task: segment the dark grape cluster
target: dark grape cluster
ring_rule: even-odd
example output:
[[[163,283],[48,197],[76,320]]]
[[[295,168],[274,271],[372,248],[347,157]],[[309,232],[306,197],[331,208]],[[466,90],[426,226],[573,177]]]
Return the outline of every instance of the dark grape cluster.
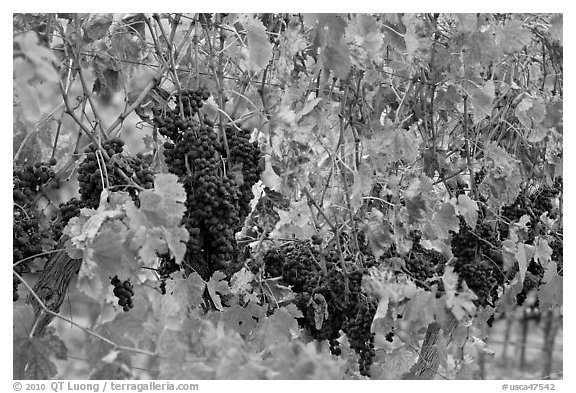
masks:
[[[111,138],[102,143],[102,148],[110,159],[106,159],[99,151],[98,147],[91,145],[85,148],[84,152],[86,155],[84,160],[80,166],[78,171],[79,191],[82,201],[88,207],[97,208],[100,201],[100,195],[104,187],[113,187],[115,191],[124,190],[128,191],[135,200],[137,200],[137,189],[127,184],[132,181],[144,188],[152,188],[154,179],[153,173],[150,169],[148,164],[143,160],[143,155],[130,156],[122,154],[123,152],[124,141],[118,138]]]
[[[257,142],[250,142],[250,130],[227,126],[226,129],[227,142],[229,147],[231,166],[234,169],[241,170],[243,180],[240,186],[240,198],[239,203],[240,211],[240,215],[246,217],[250,211],[250,202],[253,197],[252,186],[259,180],[260,176],[259,164],[261,159],[261,152],[258,146]]]
[[[407,271],[417,286],[427,289],[433,284],[439,282],[442,275],[443,274],[446,261],[442,254],[434,250],[428,250],[423,248],[420,243],[420,235],[416,233],[412,234],[413,240],[413,246],[411,250],[404,259],[406,268]]]
[[[154,120],[161,134],[167,138],[163,145],[167,165],[170,172],[176,174],[186,190],[187,196],[186,204],[187,212],[183,222],[191,236],[187,248],[185,269],[197,271],[206,280],[216,270],[231,271],[235,265],[231,262],[237,252],[235,233],[240,230],[245,219],[250,212],[249,203],[253,196],[252,187],[259,179],[258,163],[261,157],[258,145],[249,142],[247,130],[228,128],[229,148],[227,152],[212,122],[206,117],[193,118],[197,111],[210,96],[206,91],[200,89],[195,91],[184,91],[181,98],[177,95],[167,109],[154,111]],[[185,112],[180,111],[180,100]]]
[[[113,293],[118,299],[118,303],[123,309],[126,312],[133,308],[134,304],[132,298],[134,295],[134,290],[132,285],[129,280],[121,281],[117,276],[111,277],[111,285],[114,286]]]
[[[53,248],[53,242],[54,234],[42,219],[42,216],[36,205],[36,201],[42,189],[55,175],[53,168],[56,162],[53,158],[48,163],[40,162],[13,169],[13,263],[18,263],[14,268],[15,273],[22,274],[28,272],[28,261],[38,254]],[[19,280],[14,274],[13,279],[13,300],[17,301],[19,297],[18,292]]]
[[[61,236],[64,228],[67,225],[71,218],[78,216],[80,213],[81,209],[85,207],[85,203],[78,198],[74,197],[68,201],[59,205],[59,210],[57,215],[52,222],[52,230],[54,233],[54,238],[58,240]]]
[[[333,355],[339,355],[341,351],[337,340],[342,330],[347,336],[351,347],[359,356],[360,373],[368,377],[374,354],[374,336],[371,332],[371,325],[377,309],[377,301],[361,289],[362,277],[369,271],[365,268],[360,268],[351,256],[342,256],[347,272],[343,272],[340,254],[331,246],[324,247],[312,241],[295,241],[269,251],[265,254],[264,261],[265,274],[272,277],[281,276],[283,283],[291,286],[296,295],[295,303],[302,312],[303,317],[298,319],[300,326],[308,330],[315,339],[328,341]],[[317,311],[326,307],[327,315],[321,326],[317,325]]]
[[[210,94],[206,90],[200,88],[196,90],[183,90],[182,95],[176,94],[174,98],[175,103],[173,104],[174,110],[169,106],[162,109],[153,108],[154,122],[157,127],[160,134],[174,141],[178,140],[180,135],[188,129],[193,127],[192,117],[196,115],[203,106],[205,101],[209,100]],[[182,106],[183,113],[181,114],[180,103]]]
[[[500,245],[496,236],[489,223],[483,220],[479,221],[474,230],[467,225],[463,218],[460,218],[460,228],[458,233],[452,233],[451,244],[453,254],[456,259],[454,266],[454,270],[460,278],[460,283],[464,282],[477,296],[475,303],[480,306],[493,305],[498,296],[498,287],[504,284],[504,276],[502,272],[502,261],[498,254]]]
[[[385,337],[386,341],[391,342],[393,342],[394,336],[395,334],[393,330],[392,330],[386,334]]]
[[[544,213],[548,213],[548,218],[555,219],[558,215],[558,210],[554,205],[553,200],[557,198],[561,198],[563,182],[561,178],[557,178],[552,186],[545,186],[540,188],[528,195],[524,192],[520,193],[513,203],[502,208],[502,216],[511,223],[517,222],[523,215],[527,215],[531,218],[528,224],[529,229],[528,238],[525,242],[531,243],[538,234],[537,231],[539,224],[540,218]],[[509,227],[506,223],[501,223],[499,230],[501,238],[504,239],[508,237]]]

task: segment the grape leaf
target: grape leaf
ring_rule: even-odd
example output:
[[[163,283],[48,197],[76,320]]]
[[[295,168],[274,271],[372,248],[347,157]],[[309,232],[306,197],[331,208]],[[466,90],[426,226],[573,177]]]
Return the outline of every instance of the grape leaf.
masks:
[[[524,21],[517,19],[507,21],[503,27],[497,30],[496,37],[496,41],[503,51],[507,53],[516,53],[524,48],[524,46],[529,44],[532,38],[532,35],[530,30],[524,27]]]
[[[378,307],[372,323],[372,330],[378,327],[387,326],[378,320],[386,318],[390,302],[397,303],[405,299],[411,299],[417,292],[417,286],[410,280],[408,280],[404,277],[401,279],[397,277],[395,273],[388,271],[386,267],[382,267],[378,268],[374,267],[369,269],[369,276],[364,276],[362,280],[362,288],[368,293],[375,294],[379,301]]]
[[[220,295],[226,295],[230,293],[230,289],[226,280],[225,274],[217,270],[212,276],[206,285],[209,294],[217,309],[221,311],[224,309],[221,303]]]
[[[406,207],[408,213],[409,223],[412,224],[424,218],[424,213],[427,211],[426,202],[421,193],[415,189],[407,189],[404,194],[404,199]]]
[[[453,272],[453,267],[447,266],[442,277],[446,292],[446,306],[450,309],[457,320],[461,320],[468,315],[470,315],[475,308],[473,302],[477,297],[467,286],[465,281],[462,281],[462,290],[457,291],[458,283],[458,278],[457,274]]]
[[[551,247],[548,244],[547,240],[537,236],[536,242],[535,240],[536,245],[535,250],[535,259],[539,262],[541,266],[546,267],[548,263],[551,259],[553,251]]]
[[[263,24],[258,18],[250,18],[246,26],[247,34],[247,39],[249,54],[249,68],[254,71],[258,71],[266,66],[272,58],[272,46],[268,39],[265,26]]]
[[[32,307],[28,306],[24,307],[17,307],[14,311],[13,354],[13,379],[52,379],[57,373],[56,365],[51,360],[52,357],[63,360],[67,360],[67,349],[65,343],[56,336],[53,328],[47,328],[45,332],[42,336],[34,336],[30,337],[29,334],[34,325],[34,316]]]
[[[200,306],[203,301],[203,294],[206,287],[206,284],[197,272],[193,272],[185,278],[175,278],[166,282],[166,295],[173,296],[183,309],[189,306],[194,308]]]
[[[354,65],[364,68],[373,62],[380,63],[382,59],[382,49],[384,38],[376,21],[370,15],[364,14],[356,14],[347,26],[345,32],[346,40],[349,44],[351,52],[351,57],[354,61]]]
[[[436,297],[435,292],[418,290],[418,291],[406,304],[404,310],[404,319],[410,326],[412,331],[417,331],[428,326],[432,322],[435,320],[434,308],[429,306],[436,301]]]
[[[476,201],[474,201],[468,196],[464,194],[460,194],[458,198],[458,204],[457,202],[456,207],[458,214],[462,215],[467,224],[473,229],[475,229],[478,217],[478,205]]]
[[[104,37],[107,33],[113,21],[113,14],[105,14],[97,13],[95,14],[91,14],[89,19],[87,23],[83,26],[85,32],[87,36],[91,41],[95,41],[100,39]]]
[[[561,306],[563,305],[563,277],[557,274],[557,263],[552,261],[548,263],[540,286],[538,290],[538,299],[540,303],[540,307],[542,310],[546,310]]]
[[[434,233],[439,239],[448,239],[450,235],[450,231],[459,232],[459,220],[456,214],[456,210],[453,204],[447,203],[443,203],[434,211],[431,222]]]
[[[504,272],[508,272],[514,265],[516,261],[516,256],[515,258],[516,250],[516,241],[509,239],[502,242],[502,246],[501,253],[503,260],[503,268]]]
[[[263,173],[262,171],[261,177],[262,183],[269,188],[276,191],[280,191],[281,182],[281,178],[275,172],[272,166],[269,155],[266,155],[265,160],[265,169]]]
[[[280,218],[276,224],[275,229],[272,231],[271,236],[276,237],[275,236],[287,238],[308,239],[314,234],[316,233],[310,222],[310,209],[306,200],[304,198],[298,201],[292,201],[288,211],[282,210],[278,210],[278,214]]]
[[[474,110],[474,123],[476,124],[485,118],[491,115],[493,101],[495,97],[495,87],[493,82],[490,80],[488,80],[481,89],[474,89],[471,96],[471,103]]]
[[[523,282],[525,277],[528,266],[534,254],[534,246],[522,243],[517,243],[517,250],[515,256],[519,266],[519,270],[521,282]]]
[[[262,351],[273,346],[288,342],[296,336],[299,329],[297,321],[287,308],[282,307],[275,310],[274,314],[263,319],[258,325],[256,329],[251,336],[252,340],[252,345],[257,351]]]
[[[384,217],[382,213],[374,207],[367,215],[367,221],[364,227],[364,230],[371,250],[376,259],[379,259],[389,248],[393,244],[393,240],[388,221]]]
[[[360,166],[360,170],[354,172],[354,182],[351,189],[350,203],[353,211],[355,211],[362,206],[363,202],[362,196],[369,191],[372,185],[373,170],[367,166]]]
[[[236,294],[241,294],[249,292],[252,288],[251,282],[253,281],[255,277],[253,273],[249,270],[244,267],[234,274],[231,280],[231,293]]]
[[[392,350],[391,353],[387,353],[382,359],[378,359],[378,351],[377,354],[375,365],[371,370],[376,370],[375,376],[379,379],[396,380],[401,379],[403,375],[409,371],[411,367],[415,364],[418,358],[418,353],[415,351],[406,347],[400,347]]]
[[[515,309],[517,306],[517,295],[522,291],[523,285],[522,281],[520,278],[520,273],[518,272],[512,281],[505,288],[503,293],[498,301],[497,308],[498,312],[506,312]]]
[[[230,307],[228,307],[221,313],[221,317],[226,326],[243,335],[246,337],[257,327],[259,320],[265,316],[265,311],[262,307],[251,301],[247,304],[243,306],[240,305],[237,297],[235,297]],[[219,317],[219,313],[215,312],[212,314]]]
[[[545,119],[546,113],[546,107],[544,101],[542,97],[538,97],[534,98],[528,95],[524,95],[522,101],[516,106],[515,113],[519,120],[526,128],[531,129],[540,124]]]

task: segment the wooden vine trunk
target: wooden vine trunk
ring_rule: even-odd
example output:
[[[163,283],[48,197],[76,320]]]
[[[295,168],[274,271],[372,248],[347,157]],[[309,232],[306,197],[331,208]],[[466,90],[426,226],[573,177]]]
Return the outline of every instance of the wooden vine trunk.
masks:
[[[58,248],[64,250],[52,255],[47,262],[36,284],[33,289],[39,299],[43,302],[47,309],[55,313],[58,313],[67,293],[71,281],[74,275],[79,271],[82,261],[81,259],[72,259],[64,249],[68,237],[64,237],[59,241]],[[44,330],[49,324],[53,318],[53,315],[46,313],[35,298],[29,294],[27,301],[33,306],[37,322],[34,336],[41,336]]]
[[[420,352],[418,360],[406,374],[401,378],[404,380],[430,380],[435,378],[440,362],[437,346],[440,335],[440,331],[443,330],[443,336],[448,341],[450,340],[454,331],[458,324],[458,322],[451,313],[448,313],[449,316],[445,326],[441,326],[438,322],[434,322],[428,325],[427,331]]]

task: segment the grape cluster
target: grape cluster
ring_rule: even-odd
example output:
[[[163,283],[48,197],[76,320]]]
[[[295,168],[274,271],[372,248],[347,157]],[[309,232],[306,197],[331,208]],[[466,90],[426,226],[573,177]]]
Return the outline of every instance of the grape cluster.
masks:
[[[553,200],[561,197],[563,183],[562,178],[557,178],[552,186],[545,186],[535,191],[529,196],[522,192],[512,204],[502,207],[502,216],[511,223],[517,222],[524,214],[530,216],[530,221],[528,225],[529,231],[527,242],[532,242],[538,234],[537,230],[541,215],[545,213],[552,219],[557,218],[558,212],[554,205]],[[509,227],[506,223],[500,225],[499,229],[501,238],[503,239],[508,237]]]
[[[85,158],[78,170],[79,191],[82,201],[88,207],[97,208],[100,201],[100,195],[104,187],[115,187],[116,192],[118,189],[128,191],[135,201],[137,201],[137,193],[136,188],[130,186],[126,177],[144,188],[152,188],[154,178],[153,174],[148,165],[143,159],[143,155],[129,156],[123,154],[124,141],[118,138],[111,138],[102,143],[102,148],[108,154],[109,160],[100,154],[98,147],[91,145],[84,149]],[[127,177],[122,176],[123,173]]]
[[[434,250],[428,250],[423,248],[420,244],[420,236],[417,232],[412,234],[413,242],[413,247],[406,257],[404,258],[407,271],[417,286],[427,289],[429,289],[431,284],[441,281],[440,277],[442,276],[446,262],[446,261],[442,254]]]
[[[295,303],[304,316],[298,319],[299,325],[309,331],[314,339],[328,340],[332,354],[337,356],[342,353],[337,341],[342,330],[347,336],[351,347],[359,356],[359,365],[361,374],[367,376],[374,356],[374,336],[371,332],[371,325],[377,309],[377,301],[361,289],[362,277],[368,273],[368,269],[358,267],[351,255],[342,256],[331,246],[322,247],[318,242],[295,241],[269,251],[264,255],[264,264],[265,274],[272,276],[281,276],[283,283],[291,286],[296,295]],[[320,327],[316,322],[316,314],[319,307],[327,307],[327,316]],[[343,272],[341,258],[343,258],[347,273]]]
[[[61,237],[64,227],[67,225],[71,218],[78,216],[80,214],[80,210],[85,207],[85,203],[75,197],[66,202],[59,205],[59,210],[58,215],[52,222],[52,230],[54,233],[54,239],[58,239]]]
[[[452,232],[451,245],[453,254],[456,259],[453,270],[459,275],[460,285],[463,281],[477,296],[475,303],[481,306],[492,305],[498,297],[498,286],[503,285],[505,277],[502,272],[502,261],[497,252],[500,245],[489,223],[483,220],[479,221],[473,231],[462,218],[460,218],[460,228],[458,233]]]
[[[21,167],[14,168],[13,173],[13,196],[14,202],[22,206],[28,205],[32,203],[34,198],[44,185],[54,178],[55,174],[53,168],[56,163],[56,159],[51,159],[48,163],[42,162],[38,162]]]
[[[158,127],[160,134],[166,137],[164,144],[164,154],[169,171],[177,175],[186,190],[187,198],[186,202],[187,212],[183,222],[191,236],[187,246],[186,269],[196,271],[206,280],[216,270],[231,271],[234,267],[233,261],[237,248],[235,233],[241,228],[245,218],[250,212],[249,203],[253,196],[252,187],[259,179],[258,163],[260,159],[260,151],[257,144],[249,143],[248,131],[229,128],[226,134],[229,138],[229,157],[211,121],[205,117],[193,118],[197,111],[209,97],[207,91],[201,90],[183,92],[182,97],[176,96],[173,105],[175,109],[155,110],[155,123]],[[180,112],[180,99],[185,111]]]
[[[19,263],[13,268],[16,273],[20,275],[29,271],[27,260],[22,263],[22,259],[30,259],[41,252],[50,250],[53,246],[51,241],[54,237],[53,231],[42,222],[42,216],[36,205],[36,200],[43,186],[56,176],[53,167],[57,160],[51,159],[48,163],[40,162],[13,169],[13,263]],[[19,297],[18,293],[19,279],[13,274],[13,300],[17,301]]]
[[[227,140],[230,155],[229,159],[235,167],[241,169],[243,180],[239,188],[241,196],[239,201],[240,215],[246,217],[250,211],[250,202],[253,197],[252,186],[259,180],[260,176],[259,164],[261,159],[261,152],[258,146],[257,142],[250,142],[250,130],[227,126],[226,131]]]
[[[118,299],[118,303],[123,309],[126,312],[133,308],[134,304],[132,298],[134,295],[134,290],[132,285],[129,280],[121,281],[117,276],[111,277],[111,285],[114,285],[113,293]]]
[[[386,341],[391,342],[393,342],[394,336],[395,334],[393,330],[392,330],[386,334],[385,337]]]
[[[181,134],[195,125],[191,120],[193,116],[199,113],[199,109],[203,107],[205,101],[209,100],[210,94],[206,90],[200,88],[196,90],[183,90],[182,95],[176,94],[175,99],[174,109],[168,106],[162,109],[153,108],[154,122],[157,127],[160,134],[174,141],[178,139]],[[183,113],[181,115],[180,102],[182,106]]]

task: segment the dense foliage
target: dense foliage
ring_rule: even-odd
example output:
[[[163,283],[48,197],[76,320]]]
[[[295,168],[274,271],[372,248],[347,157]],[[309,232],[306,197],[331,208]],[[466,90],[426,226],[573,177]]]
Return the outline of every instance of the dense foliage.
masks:
[[[563,66],[562,15],[546,14],[66,14],[14,14],[14,154],[13,187],[14,379],[34,378],[284,379],[332,379],[467,378],[478,369],[474,359],[490,349],[483,343],[492,320],[520,306],[543,310],[561,310],[563,265],[562,167],[563,149]],[[66,359],[70,325],[58,325],[62,319],[85,331],[85,366],[78,366],[77,375],[65,375],[52,361]],[[80,295],[94,299],[97,311],[84,323],[60,310],[65,298]],[[445,340],[460,329],[467,329],[460,344]],[[136,360],[147,362],[151,375],[137,370]]]

